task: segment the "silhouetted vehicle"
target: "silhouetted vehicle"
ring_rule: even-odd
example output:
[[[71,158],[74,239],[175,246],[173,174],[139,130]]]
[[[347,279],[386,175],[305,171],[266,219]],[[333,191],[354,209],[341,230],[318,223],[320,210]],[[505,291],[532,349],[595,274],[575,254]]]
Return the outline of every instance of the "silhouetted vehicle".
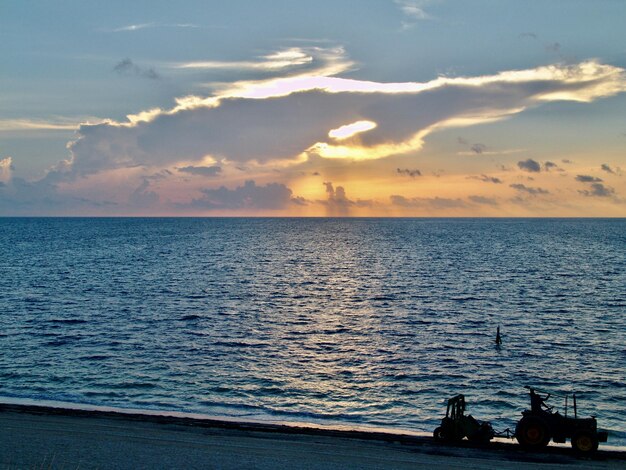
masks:
[[[470,415],[464,414],[466,408],[464,395],[460,394],[448,400],[447,406],[446,415],[441,421],[441,425],[434,430],[433,435],[435,439],[450,441],[460,441],[466,438],[471,441],[486,443],[490,441],[494,436],[493,428],[489,422],[482,422],[477,420]]]
[[[577,418],[577,407],[576,394],[562,396],[565,400],[564,415],[553,411],[553,407],[548,406],[545,402],[551,397],[549,393],[544,398],[536,393],[534,389],[526,387],[530,392],[531,409],[522,412],[522,417],[517,424],[514,435],[507,429],[501,432],[496,432],[489,422],[477,420],[470,415],[465,415],[466,406],[464,395],[460,394],[448,400],[446,414],[441,423],[434,431],[433,435],[435,439],[450,442],[459,442],[466,438],[470,441],[481,443],[487,443],[494,437],[515,437],[521,446],[529,450],[536,450],[545,447],[552,440],[556,443],[563,443],[570,438],[572,447],[581,454],[591,454],[597,450],[599,442],[606,442],[608,438],[608,433],[604,431],[598,431],[595,417],[585,418]],[[574,417],[568,417],[568,403],[572,404]]]
[[[558,411],[553,413],[553,408],[545,404],[550,395],[544,398],[538,397],[533,388],[527,387],[530,391],[531,409],[522,412],[523,416],[517,424],[515,432],[515,436],[521,446],[530,449],[539,449],[545,447],[552,440],[557,443],[564,443],[569,437],[572,446],[578,453],[589,454],[597,450],[599,442],[606,442],[608,438],[608,432],[598,431],[595,417],[585,418],[577,418],[577,409],[576,394],[571,395],[574,414],[573,418],[567,416],[570,395],[564,395],[565,402],[564,415],[561,415]]]

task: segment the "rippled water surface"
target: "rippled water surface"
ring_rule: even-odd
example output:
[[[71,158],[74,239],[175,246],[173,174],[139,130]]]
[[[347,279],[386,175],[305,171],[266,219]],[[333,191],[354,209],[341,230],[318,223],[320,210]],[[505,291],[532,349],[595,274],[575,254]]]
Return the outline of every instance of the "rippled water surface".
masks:
[[[557,391],[578,391],[580,412],[597,415],[601,427],[611,430],[610,442],[626,444],[626,220],[320,219],[0,219],[0,395],[137,408],[186,411],[253,418],[376,425],[430,431],[445,412],[444,399],[462,391],[475,417],[491,420],[498,430],[513,425],[526,405],[525,384]],[[495,328],[501,325],[504,343],[500,350],[494,346]]]

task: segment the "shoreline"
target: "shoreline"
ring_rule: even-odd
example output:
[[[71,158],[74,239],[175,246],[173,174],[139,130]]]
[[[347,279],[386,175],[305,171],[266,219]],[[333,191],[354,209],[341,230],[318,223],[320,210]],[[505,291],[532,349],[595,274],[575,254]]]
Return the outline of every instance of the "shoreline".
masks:
[[[541,452],[526,453],[514,442],[493,442],[486,446],[479,446],[465,441],[457,445],[436,442],[433,438],[415,433],[395,433],[372,430],[323,428],[314,426],[251,422],[231,420],[100,410],[73,409],[36,405],[0,403],[0,447],[0,455],[4,455],[0,465],[10,468],[38,466],[53,454],[58,465],[71,466],[78,460],[81,468],[135,468],[144,468],[137,464],[146,461],[146,468],[181,468],[216,459],[213,464],[222,468],[275,468],[278,461],[286,469],[305,463],[301,468],[330,468],[336,464],[346,468],[402,468],[406,465],[422,464],[437,468],[472,466],[479,468],[519,468],[521,462],[527,468],[551,468],[555,465],[569,465],[573,468],[623,468],[626,464],[626,451],[601,448],[592,458],[578,459],[570,447],[550,446]],[[334,460],[332,465],[306,456],[321,453]],[[259,454],[248,462],[248,456]],[[381,451],[384,458],[376,460]]]

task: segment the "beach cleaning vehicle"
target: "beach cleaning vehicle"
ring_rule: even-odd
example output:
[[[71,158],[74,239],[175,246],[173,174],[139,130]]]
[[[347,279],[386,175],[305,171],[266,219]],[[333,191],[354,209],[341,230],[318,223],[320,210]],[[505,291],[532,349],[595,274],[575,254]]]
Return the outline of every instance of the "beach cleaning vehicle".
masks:
[[[494,437],[495,433],[490,423],[478,421],[470,415],[465,415],[466,404],[464,395],[460,394],[448,400],[447,406],[446,415],[441,421],[441,425],[434,430],[433,435],[435,439],[453,442],[462,440],[466,438],[471,441],[482,443],[487,443]]]
[[[564,414],[553,412],[553,408],[545,404],[551,395],[549,394],[544,398],[539,397],[531,387],[525,387],[530,391],[531,409],[522,412],[522,417],[516,426],[515,437],[521,446],[530,449],[538,449],[546,447],[551,440],[557,443],[563,443],[570,439],[572,447],[581,454],[590,454],[597,450],[599,442],[606,442],[608,438],[608,433],[604,431],[598,431],[596,417],[582,418],[577,418],[577,399],[575,394],[557,395],[564,398]],[[568,416],[568,403],[572,404],[574,417]]]
[[[599,442],[606,442],[608,438],[608,432],[598,430],[595,417],[585,418],[577,418],[577,401],[576,394],[558,395],[565,399],[564,416],[545,403],[551,397],[550,393],[543,397],[535,393],[534,389],[526,387],[530,393],[531,408],[523,411],[514,433],[507,429],[501,432],[496,432],[488,421],[480,421],[469,415],[465,415],[466,406],[464,395],[460,394],[448,400],[447,405],[446,415],[433,433],[435,439],[448,442],[459,442],[466,438],[477,443],[487,443],[495,437],[515,438],[522,447],[529,450],[538,450],[545,447],[551,440],[557,443],[564,443],[569,438],[573,449],[581,454],[591,454],[597,450]],[[574,417],[568,416],[568,406],[571,402]]]

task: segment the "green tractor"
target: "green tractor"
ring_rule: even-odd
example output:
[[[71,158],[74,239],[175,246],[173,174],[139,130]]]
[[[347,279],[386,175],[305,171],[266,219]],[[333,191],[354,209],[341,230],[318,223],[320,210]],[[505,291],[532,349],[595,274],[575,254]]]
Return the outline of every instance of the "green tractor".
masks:
[[[448,400],[447,405],[446,415],[441,421],[441,425],[434,430],[433,435],[435,439],[451,442],[457,442],[466,438],[471,441],[479,443],[488,443],[495,435],[493,428],[489,422],[482,422],[477,420],[470,415],[465,415],[466,404],[464,395],[460,394]]]
[[[569,438],[575,451],[582,454],[591,454],[597,450],[599,442],[606,442],[608,438],[608,433],[604,431],[598,431],[595,417],[577,418],[577,407],[576,394],[563,396],[565,403],[563,416],[557,411],[553,413],[553,408],[544,403],[550,398],[550,394],[544,397],[539,396],[532,388],[526,387],[530,392],[531,409],[522,412],[523,416],[517,424],[515,432],[515,437],[521,446],[528,449],[540,449],[547,446],[551,439],[556,443],[564,443]],[[573,406],[574,417],[568,417],[568,406],[570,399]]]

